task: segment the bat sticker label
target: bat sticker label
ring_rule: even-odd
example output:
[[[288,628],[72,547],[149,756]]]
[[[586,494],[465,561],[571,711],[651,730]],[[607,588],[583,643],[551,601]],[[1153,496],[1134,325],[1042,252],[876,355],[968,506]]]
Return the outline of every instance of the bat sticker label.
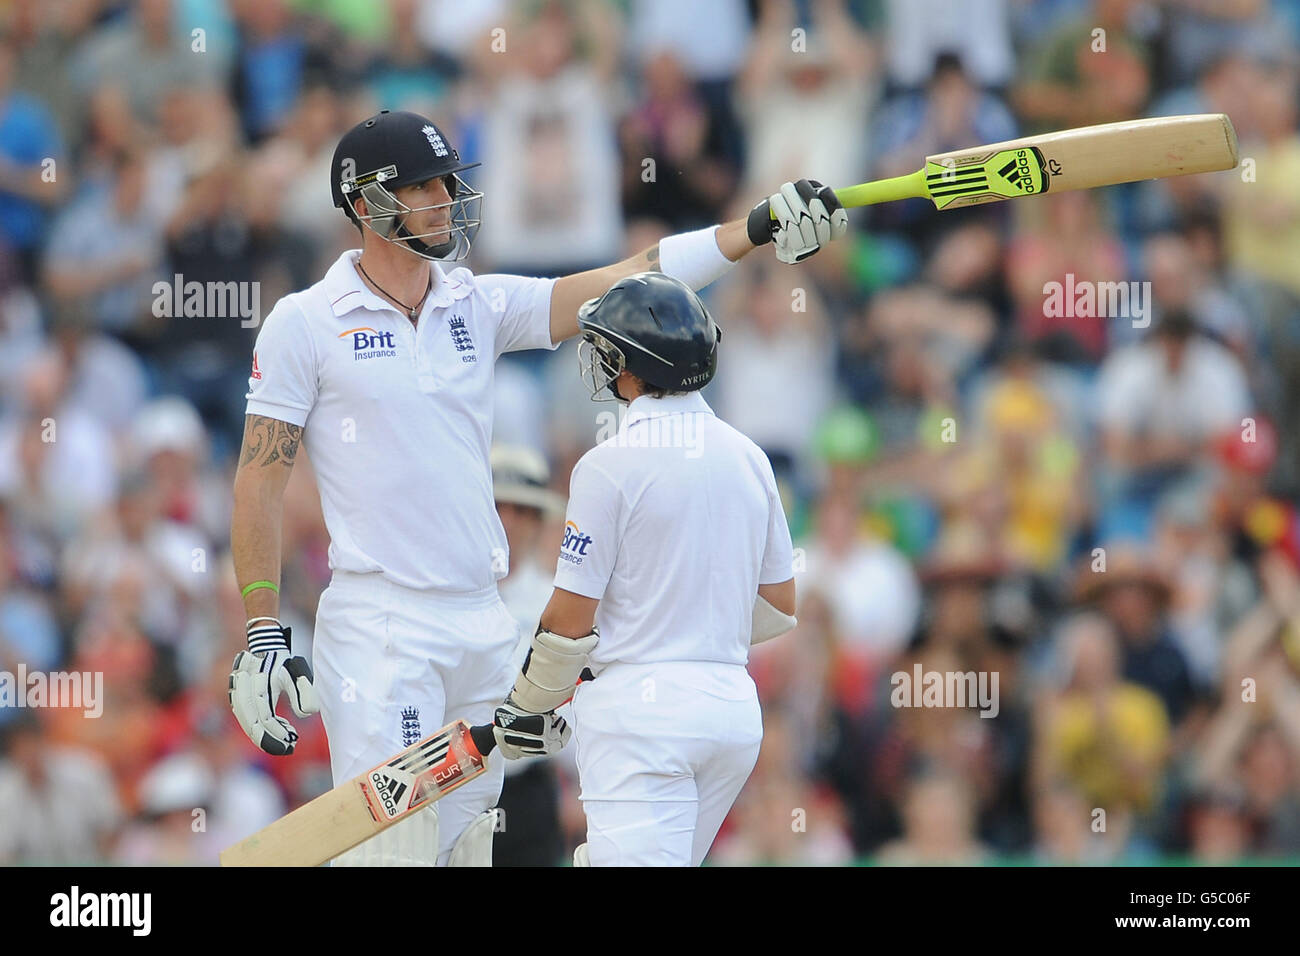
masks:
[[[403,800],[412,788],[413,781],[410,774],[387,767],[380,767],[370,772],[367,777],[366,795],[372,814],[376,820],[394,820],[410,810],[411,800]]]
[[[982,160],[976,159],[964,165],[957,165],[955,176],[952,168],[931,161],[927,168],[927,185],[931,198],[939,209],[1039,194],[1048,191],[1050,180],[1048,165],[1036,146],[997,151]]]

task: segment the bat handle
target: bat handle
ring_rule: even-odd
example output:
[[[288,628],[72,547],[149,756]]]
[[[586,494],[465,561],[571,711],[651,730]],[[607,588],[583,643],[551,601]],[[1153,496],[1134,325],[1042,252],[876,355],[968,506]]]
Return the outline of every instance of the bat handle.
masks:
[[[835,190],[835,194],[845,208],[851,208],[911,198],[929,198],[925,169],[910,174],[861,184]]]
[[[469,733],[479,755],[486,758],[496,745],[496,740],[492,724],[471,727]]]
[[[911,198],[930,198],[925,170],[922,169],[910,174],[855,185],[833,190],[844,208],[853,208]],[[773,221],[777,217],[768,207],[768,215]]]

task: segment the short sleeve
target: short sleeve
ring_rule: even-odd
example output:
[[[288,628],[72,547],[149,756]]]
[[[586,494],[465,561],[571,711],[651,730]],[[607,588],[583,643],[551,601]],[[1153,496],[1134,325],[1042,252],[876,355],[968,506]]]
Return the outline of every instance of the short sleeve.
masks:
[[[556,280],[496,274],[477,276],[477,288],[485,296],[489,314],[495,322],[495,358],[506,352],[528,349],[553,349],[557,345],[551,341],[550,326],[550,311],[552,291]]]
[[[571,478],[568,508],[555,579],[555,587],[598,600],[602,598],[612,575],[619,547],[619,523],[621,512],[621,493],[611,477],[584,458],[575,467]]]
[[[314,345],[306,320],[299,307],[290,298],[283,298],[264,321],[255,343],[246,409],[247,414],[263,416],[303,426],[316,401],[318,390],[318,377]]]
[[[793,578],[793,547],[787,521],[771,467],[764,455],[764,482],[768,492],[769,511],[766,543],[760,569],[759,586],[784,582]]]

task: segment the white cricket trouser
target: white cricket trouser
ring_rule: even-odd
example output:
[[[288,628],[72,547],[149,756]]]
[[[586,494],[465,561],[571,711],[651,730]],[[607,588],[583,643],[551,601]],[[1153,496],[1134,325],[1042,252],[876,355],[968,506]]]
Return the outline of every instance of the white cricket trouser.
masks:
[[[762,737],[762,721],[756,688],[744,666],[699,662],[677,662],[638,665],[616,664],[605,667],[594,681],[581,683],[572,702],[573,728],[583,803],[588,823],[588,850],[591,866],[698,866],[703,861],[721,825],[756,763]]]
[[[511,690],[518,669],[513,657],[519,628],[494,588],[468,593],[417,591],[387,581],[378,574],[335,572],[319,603],[313,642],[313,669],[329,744],[333,781],[336,786],[368,770],[459,717],[473,725],[491,723],[495,708]],[[435,849],[421,834],[432,833],[425,810],[417,812],[365,844],[373,844],[368,862],[402,865],[444,865],[453,844],[474,817],[497,804],[502,784],[502,760],[490,759],[485,773],[437,802],[438,844]]]

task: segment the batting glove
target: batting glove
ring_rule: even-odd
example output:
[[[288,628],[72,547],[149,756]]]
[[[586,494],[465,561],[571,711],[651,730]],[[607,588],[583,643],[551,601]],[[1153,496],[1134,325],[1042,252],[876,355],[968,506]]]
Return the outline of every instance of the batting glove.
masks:
[[[276,715],[276,707],[281,693],[286,694],[293,712],[299,717],[306,717],[320,711],[310,667],[304,657],[291,655],[290,644],[291,629],[272,619],[262,619],[257,626],[250,625],[248,631],[249,650],[235,656],[229,682],[229,700],[233,713],[250,740],[264,752],[275,756],[292,755],[298,738],[295,728],[285,719]]]
[[[814,180],[802,180],[784,183],[778,191],[752,208],[747,221],[747,234],[750,242],[757,246],[773,240],[778,260],[785,263],[795,263],[814,255],[824,244],[846,235],[848,227],[847,214],[832,189]]]
[[[525,756],[549,756],[558,753],[571,737],[571,730],[564,719],[551,712],[539,714],[526,711],[508,699],[495,710],[493,729],[499,751],[508,759],[518,759]]]

